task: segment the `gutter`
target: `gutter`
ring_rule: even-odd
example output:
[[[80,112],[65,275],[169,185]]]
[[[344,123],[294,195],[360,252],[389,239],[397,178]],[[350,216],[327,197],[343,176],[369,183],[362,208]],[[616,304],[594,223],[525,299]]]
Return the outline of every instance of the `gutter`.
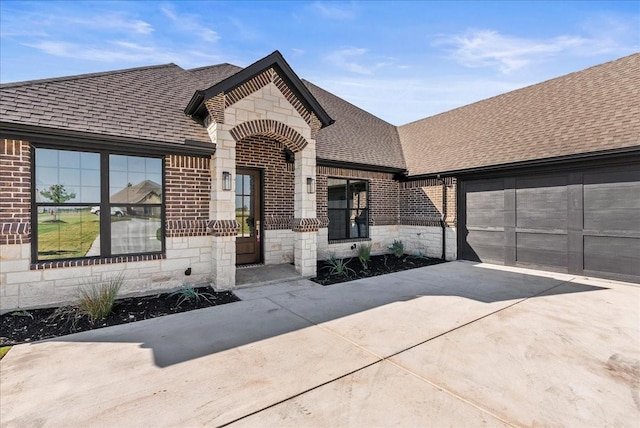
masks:
[[[539,159],[530,160],[497,165],[484,166],[453,170],[413,175],[408,176],[406,181],[413,181],[445,177],[458,177],[468,175],[494,173],[513,174],[514,169],[520,169],[544,166],[550,167],[555,166],[559,167],[564,166],[570,167],[572,163],[580,161],[600,160],[603,157],[621,157],[634,156],[640,154],[640,142],[635,146],[603,150],[595,152],[582,153]],[[631,163],[638,162],[630,157],[629,162]]]
[[[316,158],[316,166],[334,167],[337,168],[354,169],[366,171],[387,173],[394,174],[394,179],[399,180],[406,176],[407,170],[403,168],[399,168],[375,165],[367,164],[361,164],[352,162],[332,160],[320,158]]]

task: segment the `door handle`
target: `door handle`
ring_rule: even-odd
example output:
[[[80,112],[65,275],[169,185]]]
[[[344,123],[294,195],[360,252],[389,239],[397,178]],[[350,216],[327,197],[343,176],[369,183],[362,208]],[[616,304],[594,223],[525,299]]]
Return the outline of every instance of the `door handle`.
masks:
[[[260,242],[260,221],[256,221],[256,225],[255,229],[256,233],[256,238],[257,242]]]

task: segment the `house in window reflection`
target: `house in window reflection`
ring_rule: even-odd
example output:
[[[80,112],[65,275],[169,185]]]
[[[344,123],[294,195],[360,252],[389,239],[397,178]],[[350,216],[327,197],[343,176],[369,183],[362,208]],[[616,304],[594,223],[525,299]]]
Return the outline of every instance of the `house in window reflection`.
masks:
[[[162,201],[162,185],[151,180],[145,180],[135,184],[128,183],[128,185],[110,197],[110,201],[112,205],[121,206],[126,206],[126,214],[130,216],[151,216],[155,215],[159,217],[160,213],[160,209],[154,209],[153,204],[160,204]]]

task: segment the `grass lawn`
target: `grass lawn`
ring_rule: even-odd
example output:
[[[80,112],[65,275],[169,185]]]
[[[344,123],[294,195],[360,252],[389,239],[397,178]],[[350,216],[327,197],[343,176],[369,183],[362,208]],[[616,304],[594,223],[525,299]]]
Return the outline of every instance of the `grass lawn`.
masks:
[[[56,222],[50,213],[38,213],[38,256],[40,260],[64,258],[84,257],[99,234],[99,216],[91,214],[88,208],[81,210],[59,210]]]
[[[11,348],[11,346],[2,346],[4,347],[0,347],[0,360],[6,355]]]

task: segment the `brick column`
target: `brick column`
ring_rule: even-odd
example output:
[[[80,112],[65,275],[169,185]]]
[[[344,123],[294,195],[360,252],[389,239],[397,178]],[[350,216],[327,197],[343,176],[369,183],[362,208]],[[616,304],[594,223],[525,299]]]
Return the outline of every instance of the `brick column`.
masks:
[[[211,139],[216,145],[216,150],[211,163],[211,195],[209,216],[210,220],[209,227],[212,238],[212,280],[216,289],[229,289],[235,287],[235,274],[236,254],[235,241],[239,226],[235,218],[235,170],[236,166],[235,151],[236,142],[228,131],[228,125],[212,122],[207,129]],[[231,190],[223,190],[222,176],[224,171],[231,173],[232,181]]]
[[[317,233],[320,225],[316,213],[316,193],[309,193],[307,182],[308,178],[313,179],[316,185],[316,159],[315,140],[309,140],[308,144],[300,151],[295,154],[295,187],[294,222],[293,229],[295,233],[294,254],[296,271],[302,276],[308,277],[317,276]]]

